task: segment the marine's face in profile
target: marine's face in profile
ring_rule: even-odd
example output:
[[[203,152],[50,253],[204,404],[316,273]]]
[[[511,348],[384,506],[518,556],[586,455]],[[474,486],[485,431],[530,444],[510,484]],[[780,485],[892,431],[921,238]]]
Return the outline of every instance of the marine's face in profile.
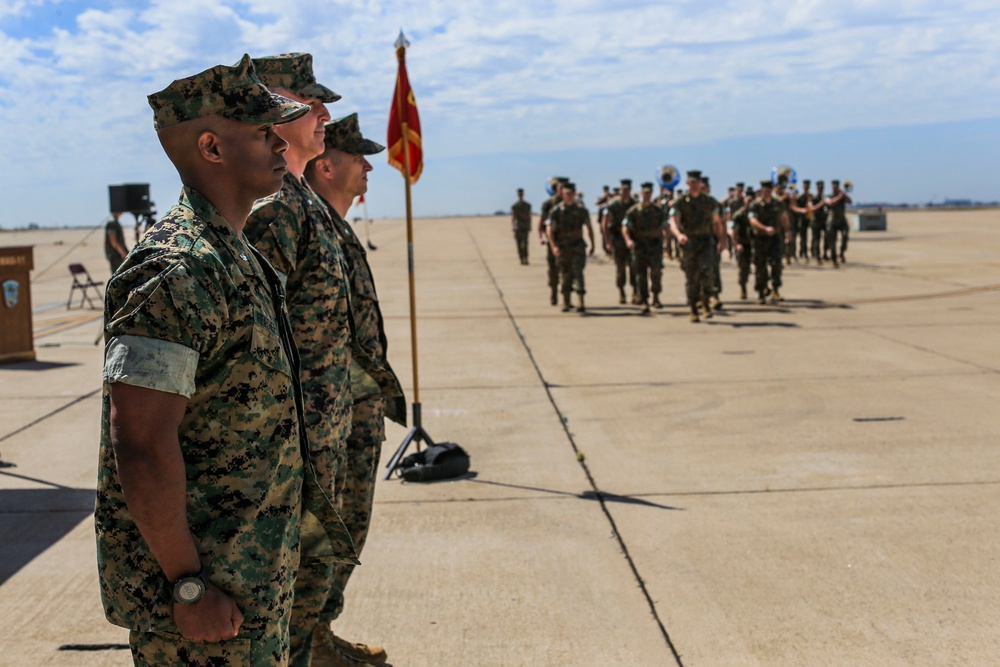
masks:
[[[246,196],[256,199],[272,194],[280,189],[286,169],[286,162],[284,154],[289,144],[274,131],[275,126],[270,124],[257,124],[221,119],[223,123],[217,125],[216,133],[218,137],[222,154],[241,189]]]
[[[274,91],[281,95],[310,106],[310,111],[294,121],[279,126],[278,133],[289,143],[289,149],[302,158],[307,160],[322,154],[324,150],[325,125],[331,118],[325,104],[317,100],[311,100],[283,89],[277,89]]]

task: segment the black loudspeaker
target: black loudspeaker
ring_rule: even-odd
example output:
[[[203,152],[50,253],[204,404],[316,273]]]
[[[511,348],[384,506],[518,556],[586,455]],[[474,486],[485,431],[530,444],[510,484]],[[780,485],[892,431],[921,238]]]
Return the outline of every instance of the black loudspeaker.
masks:
[[[149,194],[149,184],[124,184],[122,185],[109,185],[110,212],[128,212],[134,214],[151,213],[151,206]]]

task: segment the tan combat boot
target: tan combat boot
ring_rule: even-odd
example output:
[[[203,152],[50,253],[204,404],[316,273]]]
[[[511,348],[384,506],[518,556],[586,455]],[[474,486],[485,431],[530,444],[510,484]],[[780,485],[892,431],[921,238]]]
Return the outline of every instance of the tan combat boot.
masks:
[[[626,304],[627,302],[626,296],[624,288],[619,288],[619,303],[622,304]]]
[[[577,308],[576,307],[576,311],[580,313],[585,313],[584,295],[580,293],[579,298],[579,304]]]
[[[388,656],[382,647],[349,642],[338,637],[334,634],[328,625],[322,623],[314,630],[313,637],[311,667],[376,667],[385,663]]]

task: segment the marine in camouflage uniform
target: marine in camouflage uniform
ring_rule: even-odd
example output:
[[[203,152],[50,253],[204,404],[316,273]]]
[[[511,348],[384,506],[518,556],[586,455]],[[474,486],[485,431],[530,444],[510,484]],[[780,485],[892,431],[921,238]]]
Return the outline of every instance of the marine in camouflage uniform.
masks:
[[[791,204],[790,210],[793,221],[792,240],[793,252],[797,252],[797,256],[808,263],[809,259],[808,249],[809,245],[809,236],[812,220],[814,216],[811,205],[812,197],[810,193],[811,180],[802,180],[803,192],[797,196]]]
[[[745,197],[739,201],[735,200],[731,203],[730,219],[732,224],[730,233],[735,252],[735,257],[738,269],[738,282],[740,289],[740,298],[744,301],[747,297],[747,284],[752,261],[752,237],[749,219],[749,207],[754,198],[752,189],[747,191]]]
[[[825,202],[825,198],[823,194],[824,186],[824,181],[816,181],[817,193],[811,200],[813,215],[810,225],[811,234],[810,247],[810,253],[812,257],[816,259],[817,263],[822,267],[823,259],[823,255],[822,250],[825,246],[826,223],[829,216],[829,209]]]
[[[711,293],[710,300],[711,308],[714,310],[722,309],[723,306],[719,296],[722,292],[721,264],[722,254],[722,248],[713,247],[714,259],[712,267],[713,272]],[[703,184],[702,195],[711,197],[711,191],[709,177],[702,175],[702,182]],[[723,203],[716,200],[717,210],[716,212],[719,217],[720,221],[725,219],[725,207]],[[726,237],[725,244],[728,244],[728,236],[723,233]]]
[[[598,223],[599,230],[601,234],[601,246],[606,254],[610,255],[604,229],[603,222],[604,216],[608,205],[616,195],[611,194],[610,186],[604,185],[602,194],[595,201],[596,214]]]
[[[587,230],[590,243],[590,255],[594,254],[594,235],[589,213],[584,205],[576,199],[576,189],[574,183],[564,183],[562,188],[564,197],[563,202],[554,208],[547,221],[547,233],[550,247],[555,248],[560,274],[564,306],[563,312],[571,310],[571,293],[575,291],[578,295],[579,301],[577,312],[585,312],[584,297],[585,293],[584,268],[586,263],[587,247],[583,237],[583,229]]]
[[[257,202],[247,222],[246,236],[277,270],[284,282],[294,338],[301,355],[299,374],[304,400],[306,433],[312,458],[324,490],[333,498],[338,471],[345,463],[347,438],[351,429],[352,398],[349,371],[352,355],[349,284],[339,242],[327,209],[302,176],[306,162],[323,151],[323,127],[330,117],[324,105],[341,97],[315,80],[310,54],[296,53],[253,59],[261,81],[271,89],[309,104],[312,110],[296,123],[277,130],[289,139],[289,169],[278,192]],[[296,579],[295,604],[291,621],[291,665],[305,667],[310,664],[312,635],[328,598],[333,575],[333,563],[316,562],[300,569]],[[303,553],[325,548],[322,543],[303,543]]]
[[[715,254],[725,245],[724,231],[718,213],[718,204],[712,197],[702,194],[701,171],[693,170],[687,173],[688,192],[674,201],[669,212],[671,230],[677,239],[682,254],[681,267],[685,274],[687,298],[691,313],[691,322],[700,322],[699,305],[704,309],[706,317],[712,317],[711,300],[713,288]]]
[[[387,341],[373,277],[364,246],[344,218],[354,199],[367,191],[367,174],[372,168],[365,156],[383,152],[384,146],[362,137],[356,113],[327,123],[325,130],[325,151],[307,165],[305,175],[324,202],[339,238],[351,287],[351,310],[354,327],[354,342],[373,363],[366,369],[354,359],[351,366],[351,385],[353,401],[352,429],[346,445],[346,462],[337,473],[335,503],[354,540],[358,553],[363,550],[371,519],[377,467],[385,434],[385,416],[405,427],[406,409],[401,386],[387,359]],[[336,567],[330,594],[314,637],[314,666],[318,658],[337,650],[347,652],[350,657],[372,663],[384,662],[386,655],[383,648],[348,643],[332,634],[328,623],[341,615],[344,605],[344,590],[353,571],[353,564],[341,564]]]
[[[562,200],[561,188],[563,183],[569,182],[566,177],[554,177],[549,181],[553,194],[541,206],[537,232],[541,243],[546,245],[547,273],[551,304],[555,306],[558,302],[559,280],[559,270],[557,260],[547,236],[547,221],[551,212]]]
[[[622,226],[623,239],[632,254],[636,282],[642,305],[642,312],[647,315],[650,311],[650,293],[652,293],[652,307],[662,308],[659,296],[662,289],[663,250],[666,234],[666,215],[662,209],[652,202],[653,183],[648,182],[641,185],[641,201],[630,208],[626,213]]]
[[[318,517],[325,529],[325,550],[312,555],[323,560],[356,559],[350,538],[317,481],[302,432],[302,405],[294,369],[298,360],[284,308],[279,277],[242,237],[239,211],[249,211],[253,200],[278,188],[286,143],[264,127],[293,120],[308,111],[307,107],[268,92],[257,78],[248,55],[232,67],[218,66],[174,83],[149,97],[159,138],[185,184],[178,203],[150,229],[109,282],[105,300],[105,354],[102,423],[95,520],[100,588],[106,615],[110,622],[130,629],[130,644],[136,665],[287,665],[294,576],[299,566],[304,517]],[[211,132],[217,160],[204,160],[196,143]],[[227,221],[220,207],[236,217]]]
[[[830,196],[824,201],[829,210],[829,216],[826,226],[826,249],[835,268],[839,268],[839,264],[845,261],[844,254],[846,250],[849,228],[846,217],[846,205],[853,202],[848,194],[840,188],[840,180],[831,180],[832,191]],[[838,260],[838,245],[837,241],[838,235],[842,236],[839,251],[839,263]]]
[[[755,274],[755,289],[758,294],[758,303],[763,304],[769,294],[773,302],[782,301],[780,290],[782,284],[783,256],[783,240],[790,242],[790,232],[787,212],[782,202],[773,195],[772,185],[770,181],[761,181],[761,196],[750,205],[749,217],[754,236],[753,251]]]
[[[525,201],[523,196],[524,192],[522,188],[517,188],[517,201],[511,206],[511,216],[512,230],[516,243],[519,257],[521,264],[528,265],[528,239],[531,228],[531,204]]]
[[[632,303],[639,303],[639,297],[636,287],[635,271],[631,261],[631,255],[622,235],[621,231],[626,212],[637,202],[631,195],[632,179],[621,179],[620,195],[609,202],[605,213],[601,221],[607,251],[614,256],[616,271],[616,286],[619,292],[619,303],[626,303],[625,287],[626,277],[632,291]]]
[[[669,220],[669,212],[671,204],[674,198],[674,194],[673,190],[660,186],[660,192],[654,203],[660,207],[664,212],[665,217]],[[676,239],[673,235],[668,224],[666,231],[667,239],[665,245],[665,251],[668,258],[673,259],[679,256],[679,252]]]

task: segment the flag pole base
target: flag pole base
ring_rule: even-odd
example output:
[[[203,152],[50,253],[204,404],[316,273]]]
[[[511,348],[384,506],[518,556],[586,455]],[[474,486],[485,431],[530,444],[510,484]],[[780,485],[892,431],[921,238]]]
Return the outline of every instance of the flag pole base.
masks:
[[[412,405],[413,426],[409,431],[387,465],[387,471],[383,477],[383,480],[389,480],[396,467],[412,441],[416,441],[419,452],[419,443],[423,442],[432,447],[435,443],[422,427],[421,412],[421,404],[416,402]]]

